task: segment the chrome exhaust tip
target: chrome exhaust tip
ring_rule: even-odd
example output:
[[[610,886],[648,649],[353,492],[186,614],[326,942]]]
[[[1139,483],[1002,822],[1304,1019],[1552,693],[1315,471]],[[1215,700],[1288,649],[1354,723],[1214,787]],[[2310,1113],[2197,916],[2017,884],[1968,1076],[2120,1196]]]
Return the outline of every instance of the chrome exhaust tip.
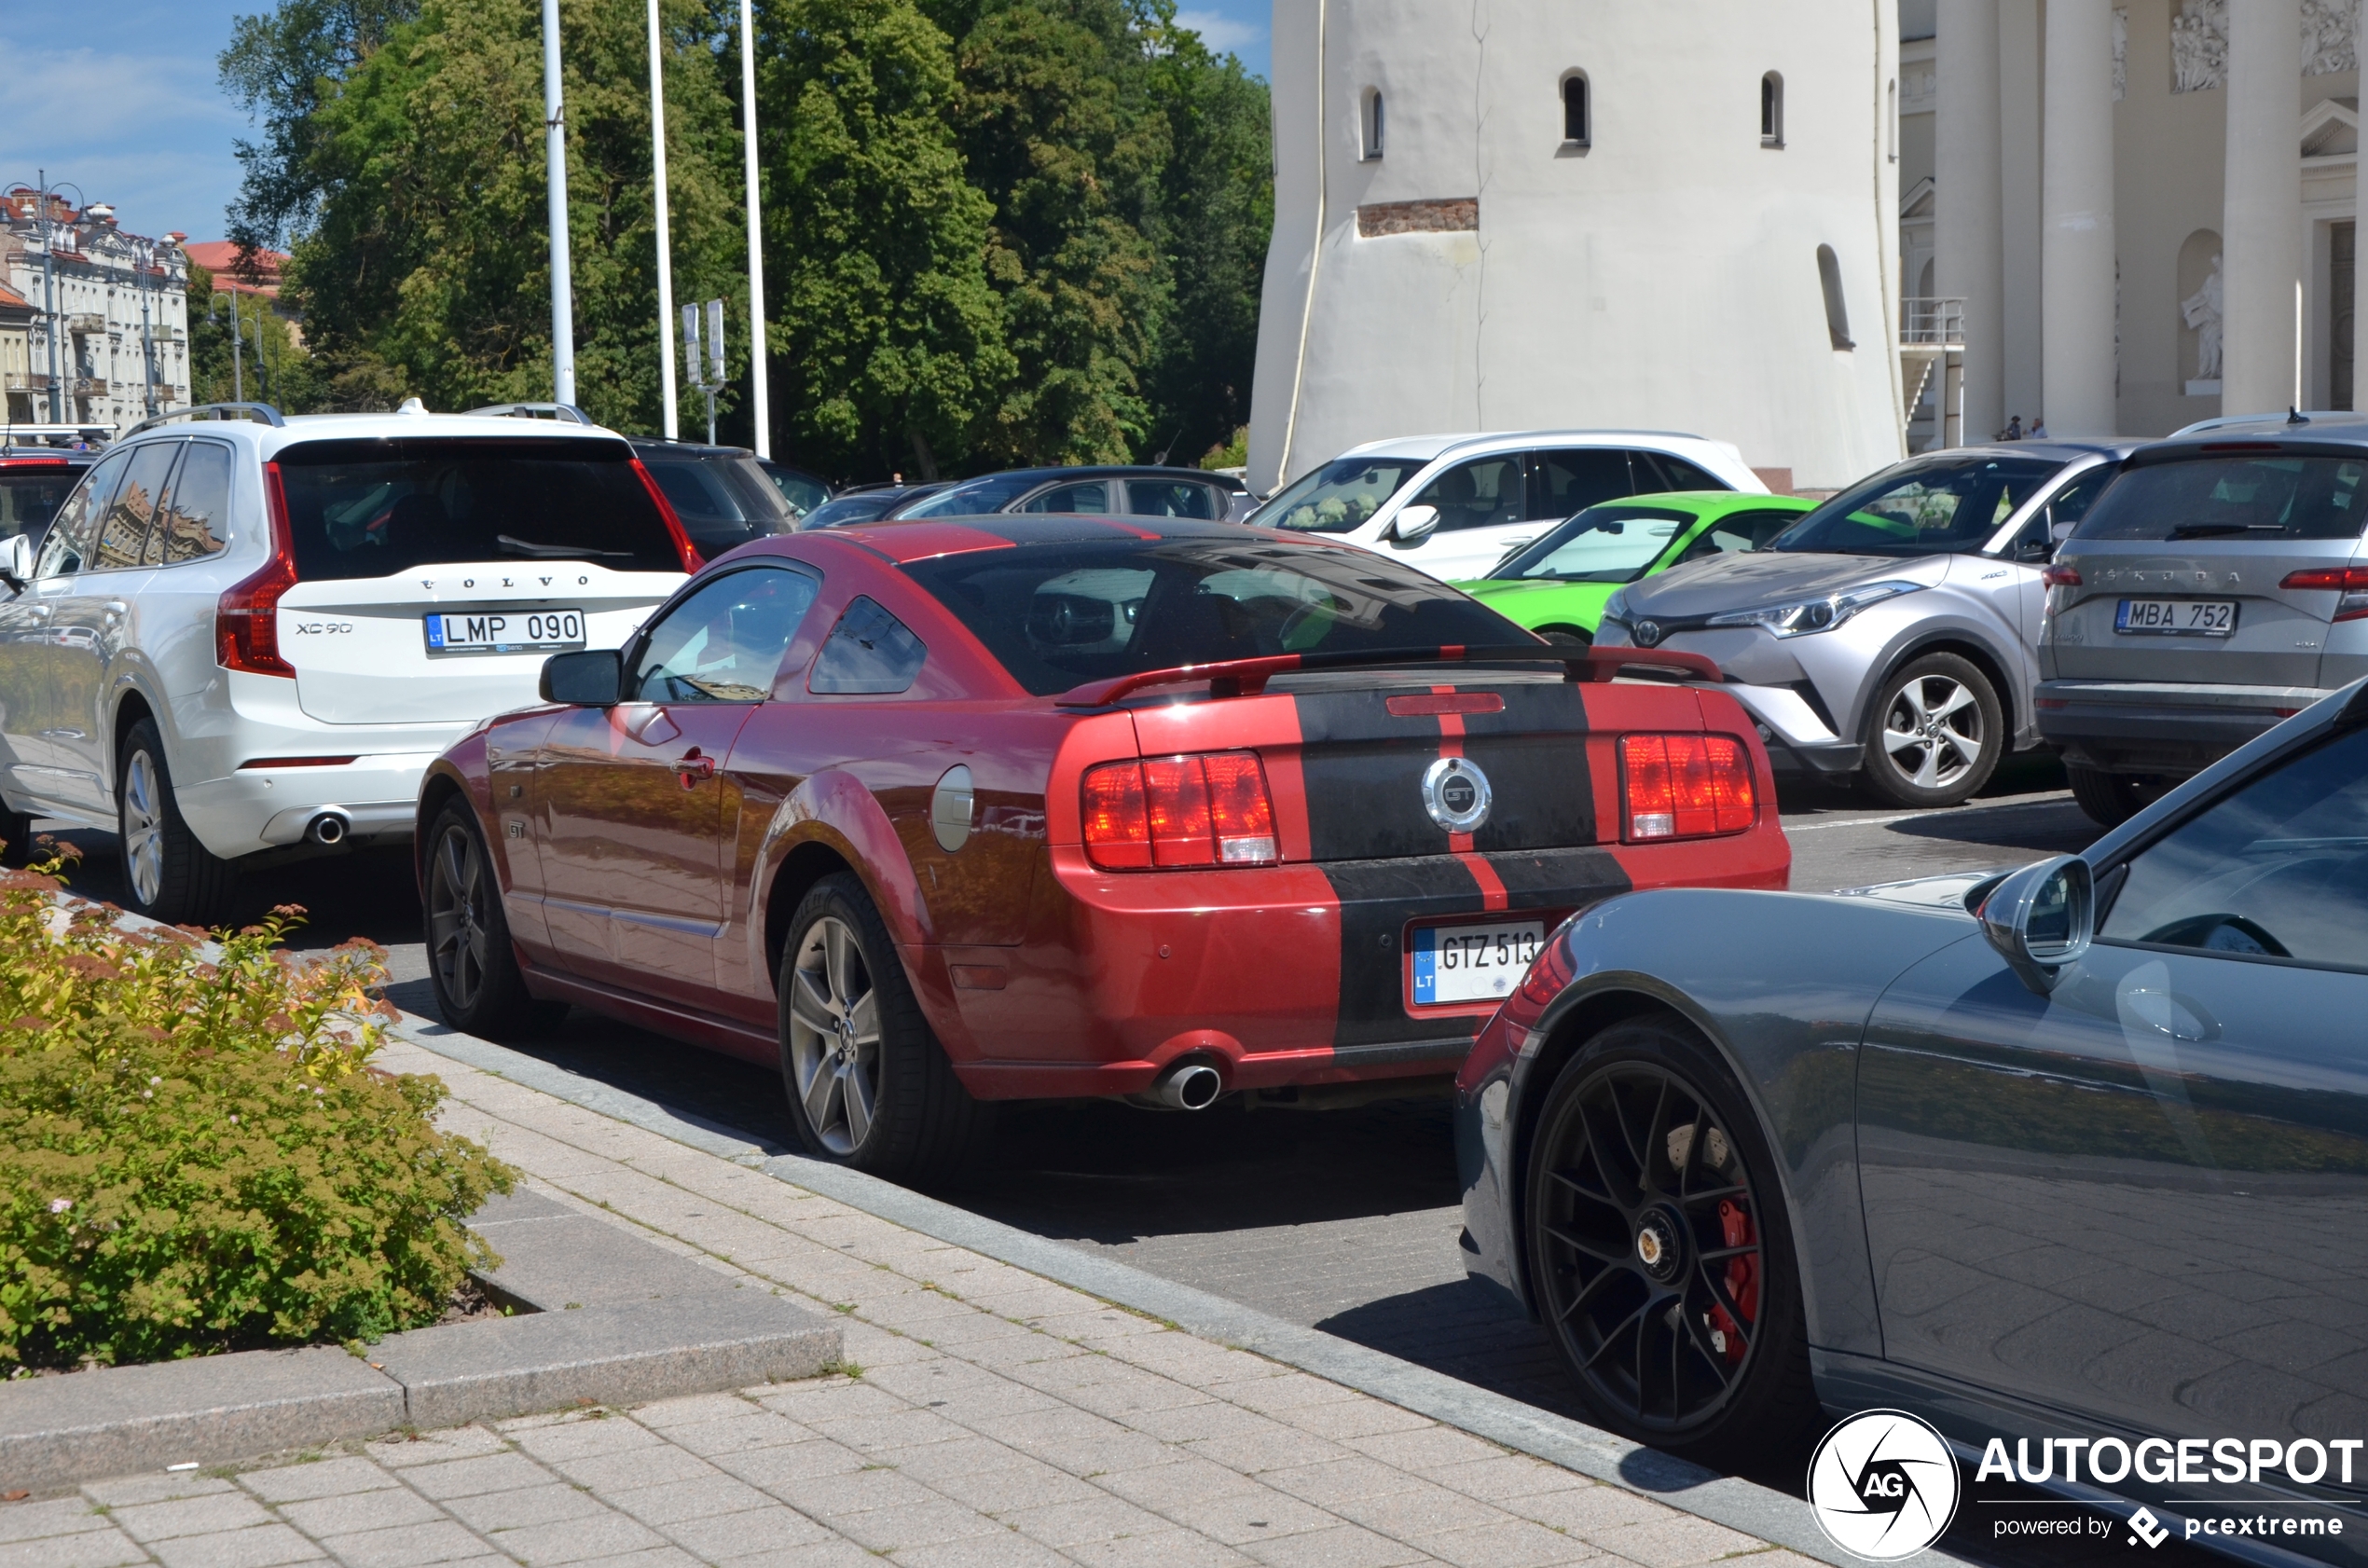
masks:
[[[306,829],[306,836],[313,842],[324,846],[333,846],[344,841],[350,830],[350,820],[344,814],[337,812],[324,812],[312,818]]]
[[[1191,1062],[1172,1070],[1157,1083],[1154,1092],[1160,1103],[1173,1108],[1192,1111],[1205,1109],[1218,1098],[1223,1091],[1223,1080],[1218,1070],[1205,1063]]]

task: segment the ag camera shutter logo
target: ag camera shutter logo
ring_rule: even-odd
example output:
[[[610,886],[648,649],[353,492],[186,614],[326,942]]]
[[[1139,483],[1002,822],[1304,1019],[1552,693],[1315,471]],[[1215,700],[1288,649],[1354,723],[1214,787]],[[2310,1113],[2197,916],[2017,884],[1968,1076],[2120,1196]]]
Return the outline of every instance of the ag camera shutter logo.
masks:
[[[1879,1410],[1861,1412],[1837,1424],[1819,1444],[1810,1465],[1807,1490],[1818,1524],[1844,1552],[1877,1562],[1902,1560],[1931,1546],[1947,1531],[1961,1501],[1961,1475],[1954,1456],[1942,1436],[1924,1421],[1900,1410]]]

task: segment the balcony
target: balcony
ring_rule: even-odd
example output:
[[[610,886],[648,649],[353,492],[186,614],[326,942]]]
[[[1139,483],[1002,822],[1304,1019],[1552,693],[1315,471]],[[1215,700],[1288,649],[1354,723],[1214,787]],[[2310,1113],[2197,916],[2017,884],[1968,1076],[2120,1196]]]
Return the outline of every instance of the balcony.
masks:
[[[1928,353],[1946,351],[1962,352],[1964,345],[1964,298],[1961,296],[1908,296],[1902,299],[1901,345],[1904,351],[1921,350]]]
[[[64,316],[64,323],[68,332],[78,336],[102,335],[108,329],[104,314],[94,312],[75,312]]]

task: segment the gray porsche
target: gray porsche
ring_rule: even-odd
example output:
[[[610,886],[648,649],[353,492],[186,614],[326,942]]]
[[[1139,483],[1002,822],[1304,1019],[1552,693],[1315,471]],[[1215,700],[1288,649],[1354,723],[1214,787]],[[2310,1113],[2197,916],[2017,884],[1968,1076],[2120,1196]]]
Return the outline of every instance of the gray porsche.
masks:
[[[2197,1544],[2347,1562],[2367,1561],[2368,1301],[2368,681],[2340,691],[2192,778],[2079,855],[2001,873],[1877,887],[1835,896],[1671,889],[1614,898],[1564,924],[1477,1043],[1458,1080],[1457,1133],[1469,1271],[1509,1290],[1548,1329],[1599,1424],[1662,1448],[1717,1457],[1840,1411],[1887,1406],[1924,1416],[1970,1456],[2015,1451],[2021,1479],[2095,1503],[2143,1503],[2175,1522],[2237,1506],[2277,1540]]]

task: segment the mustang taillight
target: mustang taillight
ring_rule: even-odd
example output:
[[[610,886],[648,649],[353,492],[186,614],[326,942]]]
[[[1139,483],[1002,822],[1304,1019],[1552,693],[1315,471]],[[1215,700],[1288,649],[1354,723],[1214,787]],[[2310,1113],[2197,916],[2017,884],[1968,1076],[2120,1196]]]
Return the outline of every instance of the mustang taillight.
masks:
[[[1107,764],[1089,769],[1082,780],[1083,838],[1090,860],[1105,871],[1272,864],[1278,859],[1273,805],[1257,753],[1234,751],[1172,757]]]
[[[2280,589],[2300,590],[2332,590],[2339,592],[2342,596],[2331,619],[2337,622],[2368,618],[2368,568],[2353,566],[2298,570],[2288,574],[2279,584]]]
[[[223,592],[218,600],[215,627],[218,663],[227,670],[294,679],[296,672],[279,650],[276,618],[280,598],[300,580],[293,549],[286,497],[277,462],[265,464],[265,486],[272,554],[259,571]]]
[[[1639,734],[1619,738],[1623,803],[1622,836],[1628,843],[1708,836],[1742,832],[1753,825],[1757,813],[1751,756],[1740,737],[1717,734]]]

